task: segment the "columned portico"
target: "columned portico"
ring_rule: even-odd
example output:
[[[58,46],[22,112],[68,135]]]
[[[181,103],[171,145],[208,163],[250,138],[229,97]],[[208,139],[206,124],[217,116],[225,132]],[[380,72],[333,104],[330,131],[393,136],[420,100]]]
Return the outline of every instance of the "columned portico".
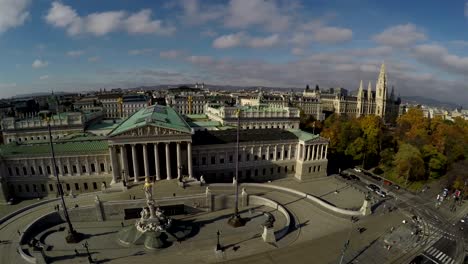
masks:
[[[157,105],[153,105],[142,109],[120,124],[108,135],[108,142],[110,146],[120,147],[123,151],[120,151],[121,167],[124,170],[129,170],[126,174],[130,180],[136,183],[143,180],[143,177],[153,180],[180,178],[184,176],[193,177],[192,161],[192,131],[190,127],[180,115],[173,109],[169,107]],[[130,154],[126,155],[125,149],[131,149],[131,162],[130,159]]]

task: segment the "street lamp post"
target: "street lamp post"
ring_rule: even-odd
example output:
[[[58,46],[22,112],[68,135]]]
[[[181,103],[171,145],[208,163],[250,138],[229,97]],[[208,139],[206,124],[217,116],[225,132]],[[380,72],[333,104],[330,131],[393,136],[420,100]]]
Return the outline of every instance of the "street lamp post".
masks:
[[[65,219],[68,225],[68,234],[66,238],[67,243],[77,243],[82,240],[83,236],[80,232],[79,234],[76,230],[75,231],[70,220],[68,212],[64,198],[63,193],[62,185],[59,178],[57,170],[55,155],[53,142],[51,128],[50,121],[48,118],[47,122],[49,135],[49,139],[52,158],[53,171],[58,185],[58,192],[60,196],[64,213]]]
[[[235,204],[234,213],[232,217],[228,220],[228,224],[232,226],[233,227],[238,227],[243,226],[245,225],[245,221],[244,219],[240,217],[238,206],[238,200],[239,192],[238,188],[239,176],[239,147],[240,125],[240,109],[238,109],[237,112],[237,130],[236,149],[235,178]]]

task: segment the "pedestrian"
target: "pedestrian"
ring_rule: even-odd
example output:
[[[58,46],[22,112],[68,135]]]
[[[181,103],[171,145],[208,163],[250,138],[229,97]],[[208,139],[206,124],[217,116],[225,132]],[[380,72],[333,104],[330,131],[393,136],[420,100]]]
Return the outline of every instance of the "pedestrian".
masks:
[[[121,223],[121,227],[123,228],[124,227],[124,223],[122,221]]]
[[[74,249],[75,255],[78,256],[79,256],[79,253],[77,249]]]
[[[173,193],[173,197],[177,196],[176,195],[176,193]]]
[[[17,232],[20,237],[21,235],[21,233],[18,229]]]
[[[136,198],[135,194],[133,197],[133,200],[137,199]]]

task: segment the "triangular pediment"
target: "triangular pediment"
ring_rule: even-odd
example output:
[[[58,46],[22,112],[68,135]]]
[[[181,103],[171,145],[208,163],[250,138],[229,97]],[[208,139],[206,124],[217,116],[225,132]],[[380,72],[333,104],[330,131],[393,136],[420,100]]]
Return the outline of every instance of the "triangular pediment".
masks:
[[[126,137],[145,137],[160,136],[181,135],[186,135],[190,133],[180,131],[173,129],[166,128],[153,125],[146,125],[144,126],[135,128],[125,131],[121,133],[110,136],[113,138]]]

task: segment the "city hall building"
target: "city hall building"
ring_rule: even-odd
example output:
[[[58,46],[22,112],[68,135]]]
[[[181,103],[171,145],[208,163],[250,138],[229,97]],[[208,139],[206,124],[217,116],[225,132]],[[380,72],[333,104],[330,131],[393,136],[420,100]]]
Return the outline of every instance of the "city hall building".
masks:
[[[183,177],[197,179],[203,176],[206,182],[231,182],[235,174],[235,169],[237,130],[232,128],[218,131],[194,131],[179,113],[169,106],[154,105],[143,108],[119,124],[112,124],[112,130],[105,136],[94,135],[88,131],[74,133],[53,140],[56,157],[56,167],[64,192],[76,194],[106,189],[120,189],[124,186],[141,183],[147,176],[155,181],[176,179]],[[296,129],[268,128],[240,130],[239,157],[239,180],[258,182],[287,177],[293,177],[299,181],[303,181],[327,175],[327,159],[328,139]],[[49,141],[15,142],[0,146],[1,195],[4,201],[10,197],[40,197],[57,194],[57,184],[54,174]]]

